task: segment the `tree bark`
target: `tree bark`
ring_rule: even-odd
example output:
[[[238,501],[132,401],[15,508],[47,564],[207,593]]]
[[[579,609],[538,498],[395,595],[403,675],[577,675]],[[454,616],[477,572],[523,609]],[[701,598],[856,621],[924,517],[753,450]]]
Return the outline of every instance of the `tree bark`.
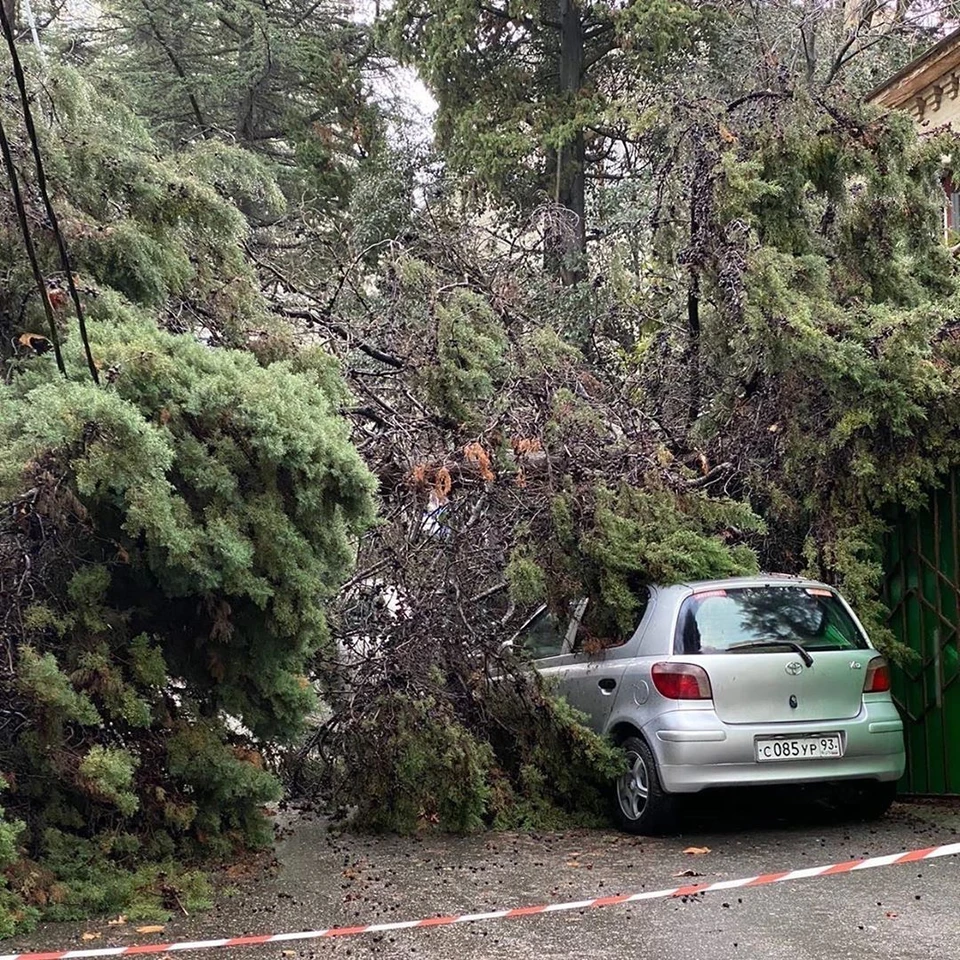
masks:
[[[235,134],[239,142],[245,144],[254,140],[254,118],[256,102],[256,85],[252,76],[252,60],[254,45],[254,25],[249,15],[241,14],[242,22],[239,26],[238,74],[240,85],[238,90],[235,123]]]
[[[699,417],[701,392],[701,371],[700,352],[701,328],[699,307],[700,303],[700,278],[698,268],[691,267],[687,301],[689,347],[688,354],[689,393],[688,416],[688,427],[692,427]]]
[[[688,339],[687,361],[688,365],[688,427],[692,427],[699,417],[702,392],[700,303],[701,299],[701,275],[707,256],[705,232],[711,213],[712,184],[711,167],[706,148],[704,131],[696,130],[693,137],[694,149],[690,188],[690,237],[687,258],[689,275],[687,303]]]
[[[552,156],[555,166],[554,199],[562,214],[548,228],[546,240],[546,256],[548,269],[566,285],[574,285],[585,277],[586,232],[585,225],[585,144],[582,128]],[[559,20],[560,38],[558,79],[559,91],[565,103],[572,106],[582,87],[584,76],[584,36],[582,16],[576,0],[559,0]]]
[[[19,24],[18,14],[19,0],[2,0],[4,10],[11,28],[15,33]]]
[[[142,0],[142,7],[146,15],[149,27],[155,39],[167,57],[174,70],[184,87],[199,134],[205,138],[209,135],[209,130],[200,107],[199,102],[183,67],[172,47],[163,34],[155,17],[155,12],[146,1]]]
[[[239,40],[238,63],[238,85],[235,124],[235,134],[239,142],[245,144],[254,144],[263,138],[262,101],[267,91],[272,67],[268,58],[266,63],[260,63],[257,56],[256,43],[257,24],[249,11],[239,10],[237,22],[233,25]]]

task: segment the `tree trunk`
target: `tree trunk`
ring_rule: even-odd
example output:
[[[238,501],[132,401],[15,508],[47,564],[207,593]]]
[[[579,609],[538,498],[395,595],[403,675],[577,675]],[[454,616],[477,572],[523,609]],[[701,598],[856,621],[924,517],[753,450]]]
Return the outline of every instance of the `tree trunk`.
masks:
[[[546,239],[546,257],[548,269],[560,278],[563,285],[574,285],[584,278],[586,245],[585,214],[585,147],[583,131],[579,131],[551,157],[555,165],[554,199],[559,209],[559,216],[549,224]],[[582,86],[584,67],[584,42],[582,18],[576,0],[559,0],[560,49],[559,54],[559,91],[565,102],[572,106]]]
[[[687,303],[689,347],[688,354],[688,393],[689,397],[688,412],[688,427],[692,427],[699,417],[701,393],[701,369],[700,352],[701,330],[699,307],[700,303],[700,282],[699,271],[694,266],[690,272]]]
[[[692,427],[699,418],[702,392],[701,345],[701,320],[700,313],[701,291],[701,275],[707,256],[705,232],[711,216],[712,196],[712,173],[705,142],[706,136],[702,130],[696,130],[693,137],[694,152],[691,170],[690,197],[690,236],[687,260],[689,274],[687,304],[688,338],[687,362],[688,366],[688,427]]]
[[[253,140],[254,135],[255,89],[256,85],[253,76],[254,26],[251,16],[241,11],[238,23],[239,30],[238,71],[239,88],[238,86],[235,125],[235,135],[240,143],[245,144]]]
[[[248,145],[256,143],[260,138],[264,128],[263,108],[264,98],[268,91],[272,70],[268,46],[265,54],[266,62],[261,59],[261,55],[257,48],[258,25],[251,13],[241,9],[237,14],[236,29],[239,43],[238,60],[238,75],[239,83],[235,122],[235,133],[239,142]]]

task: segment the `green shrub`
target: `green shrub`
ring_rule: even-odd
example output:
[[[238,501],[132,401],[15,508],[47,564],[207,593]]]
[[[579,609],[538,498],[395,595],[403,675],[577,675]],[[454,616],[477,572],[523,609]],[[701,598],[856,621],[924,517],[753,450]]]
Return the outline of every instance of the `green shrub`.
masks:
[[[307,673],[312,657],[331,646],[323,606],[352,563],[356,536],[372,521],[372,483],[337,412],[343,388],[322,358],[262,366],[251,354],[205,347],[195,339],[162,332],[147,316],[105,291],[89,312],[90,339],[111,380],[99,388],[85,378],[79,342],[64,345],[70,379],[55,378],[47,357],[0,387],[0,497],[17,502],[28,493],[34,527],[2,527],[0,535],[30,557],[34,577],[12,681],[0,681],[0,696],[13,700],[26,725],[16,737],[0,737],[0,768],[13,774],[12,806],[31,830],[23,839],[41,854],[35,864],[16,858],[10,887],[2,893],[3,929],[13,931],[36,914],[62,919],[100,912],[153,913],[165,911],[163,890],[181,883],[187,897],[206,897],[196,879],[174,865],[262,846],[273,836],[263,805],[280,797],[281,786],[256,749],[263,739],[279,743],[297,736],[316,701]],[[11,835],[5,824],[0,836],[8,847]],[[240,722],[250,734],[230,733]]]
[[[483,702],[483,724],[470,726],[451,709],[451,699],[437,692],[415,697],[399,693],[383,695],[368,714],[371,722],[350,729],[339,793],[355,806],[355,822],[365,828],[403,833],[436,829],[466,834],[488,826],[503,828],[542,828],[575,822],[597,824],[605,819],[610,784],[622,767],[620,752],[581,724],[583,719],[562,700],[544,695],[534,677],[523,677],[493,684]]]

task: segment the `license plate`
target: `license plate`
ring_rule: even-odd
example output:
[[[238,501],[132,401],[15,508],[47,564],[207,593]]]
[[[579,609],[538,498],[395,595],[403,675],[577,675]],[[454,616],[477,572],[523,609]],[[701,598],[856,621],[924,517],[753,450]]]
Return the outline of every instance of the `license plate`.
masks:
[[[841,757],[843,752],[840,734],[829,734],[809,737],[787,738],[757,738],[755,742],[756,762],[768,762],[802,760],[810,760]]]

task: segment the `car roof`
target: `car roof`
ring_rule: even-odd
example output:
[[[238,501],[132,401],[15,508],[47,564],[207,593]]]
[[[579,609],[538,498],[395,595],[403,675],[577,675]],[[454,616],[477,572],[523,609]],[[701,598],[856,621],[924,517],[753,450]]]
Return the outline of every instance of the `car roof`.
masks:
[[[679,591],[687,592],[708,589],[728,589],[771,586],[794,586],[834,590],[829,585],[816,580],[793,575],[776,573],[761,573],[756,575],[705,580],[687,581],[668,586],[658,586],[654,587],[658,592]]]
[[[823,582],[795,575],[776,573],[761,573],[756,575],[705,580],[694,580],[667,585],[648,584],[651,592],[662,595],[678,594],[684,597],[692,592],[713,589],[718,590],[770,586],[792,586],[830,590],[834,592],[835,588]],[[541,603],[522,623],[520,630],[547,608],[547,604]]]

